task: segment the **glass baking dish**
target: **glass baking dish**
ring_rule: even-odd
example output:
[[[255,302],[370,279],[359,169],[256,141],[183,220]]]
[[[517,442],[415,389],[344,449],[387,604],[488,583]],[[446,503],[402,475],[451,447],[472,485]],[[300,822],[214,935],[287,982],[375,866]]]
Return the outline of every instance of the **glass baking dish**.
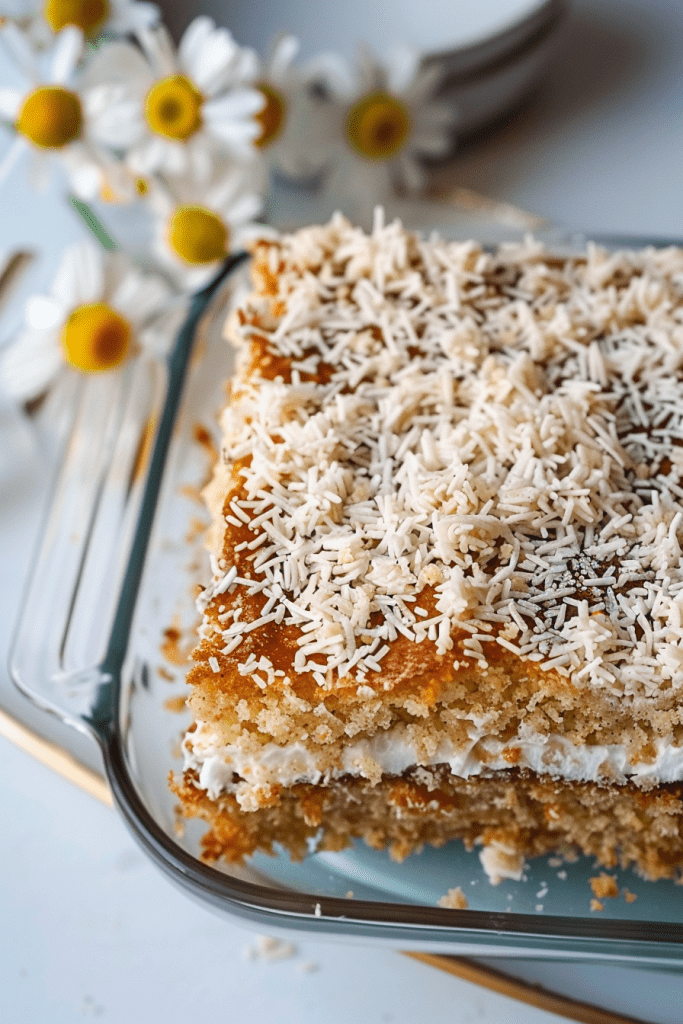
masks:
[[[180,768],[179,740],[186,725],[183,651],[196,623],[193,584],[209,575],[198,520],[205,516],[197,494],[208,473],[207,442],[224,399],[224,382],[231,372],[232,349],[220,337],[227,307],[246,282],[245,261],[240,256],[227,265],[218,279],[196,297],[167,362],[132,362],[116,375],[70,383],[65,399],[74,409],[70,434],[21,613],[11,657],[12,678],[26,697],[88,736],[100,748],[114,800],[137,841],[165,875],[189,895],[213,909],[274,931],[303,932],[383,942],[393,947],[466,955],[603,960],[678,969],[683,967],[683,889],[668,881],[646,882],[629,872],[616,872],[621,890],[625,885],[638,900],[607,899],[602,913],[591,912],[589,879],[597,869],[587,857],[565,865],[551,856],[532,861],[522,881],[490,886],[476,854],[457,843],[413,855],[400,865],[361,844],[340,853],[313,853],[302,863],[292,863],[287,855],[252,857],[244,868],[209,866],[198,859],[201,822],[179,824],[166,776]],[[470,909],[441,909],[438,899],[457,885],[464,890]],[[555,233],[551,239],[565,249],[573,240]]]

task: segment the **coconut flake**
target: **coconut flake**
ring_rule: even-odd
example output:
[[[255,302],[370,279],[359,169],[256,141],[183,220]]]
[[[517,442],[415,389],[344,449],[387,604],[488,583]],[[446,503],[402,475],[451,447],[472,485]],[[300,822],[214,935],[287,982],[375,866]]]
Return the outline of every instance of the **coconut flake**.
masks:
[[[200,599],[202,610],[213,597],[236,588],[265,596],[262,614],[252,623],[235,622],[224,634],[227,653],[245,633],[275,620],[303,630],[294,671],[313,672],[322,687],[347,674],[362,683],[380,664],[398,634],[447,657],[456,631],[470,634],[459,651],[486,667],[485,640],[574,679],[619,694],[654,694],[662,685],[683,686],[683,253],[675,248],[612,254],[590,245],[584,258],[557,261],[533,239],[488,254],[473,242],[423,241],[378,217],[369,236],[337,215],[329,224],[282,238],[258,255],[270,265],[275,294],[251,294],[232,326],[239,343],[249,345],[255,325],[272,355],[292,360],[292,379],[239,379],[223,418],[223,457],[230,466],[240,460],[241,492],[230,503],[230,522],[253,532],[239,547],[252,560],[249,574],[224,565]],[[426,586],[434,589],[435,613],[414,605]]]

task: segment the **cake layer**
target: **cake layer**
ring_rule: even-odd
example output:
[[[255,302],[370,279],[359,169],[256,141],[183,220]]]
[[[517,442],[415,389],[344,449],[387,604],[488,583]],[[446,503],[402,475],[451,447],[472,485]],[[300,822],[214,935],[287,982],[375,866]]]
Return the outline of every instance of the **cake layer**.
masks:
[[[593,783],[565,782],[517,769],[465,780],[452,775],[446,766],[415,769],[402,777],[386,776],[377,784],[346,776],[327,786],[299,784],[274,794],[269,805],[253,813],[242,812],[234,796],[226,794],[213,801],[201,790],[191,772],[174,785],[187,815],[203,818],[211,826],[202,843],[205,859],[239,861],[258,848],[273,852],[273,844],[284,846],[298,860],[306,856],[314,839],[318,850],[340,850],[357,837],[377,849],[389,848],[393,858],[399,860],[427,844],[439,846],[453,839],[463,839],[468,847],[482,846],[485,866],[492,875],[517,874],[523,858],[558,850],[577,850],[594,857],[606,867],[633,866],[647,878],[678,877],[683,863],[683,848],[680,837],[683,820],[683,786],[675,784],[640,793],[627,786],[600,786]]]
[[[274,743],[239,743],[224,745],[205,727],[200,726],[187,737],[184,745],[186,766],[196,772],[199,786],[213,799],[225,792],[234,793],[241,807],[257,807],[262,799],[267,802],[271,790],[303,783],[316,784],[345,776],[356,776],[377,782],[384,774],[401,775],[411,768],[446,764],[453,775],[465,779],[495,770],[504,770],[512,765],[556,778],[617,784],[631,782],[642,789],[683,780],[683,748],[662,741],[656,745],[654,761],[631,762],[624,745],[575,745],[560,734],[541,734],[528,730],[504,740],[471,723],[467,743],[458,747],[449,739],[440,740],[430,756],[425,757],[417,744],[413,742],[405,725],[395,726],[365,739],[357,739],[315,751],[298,740],[284,746]]]

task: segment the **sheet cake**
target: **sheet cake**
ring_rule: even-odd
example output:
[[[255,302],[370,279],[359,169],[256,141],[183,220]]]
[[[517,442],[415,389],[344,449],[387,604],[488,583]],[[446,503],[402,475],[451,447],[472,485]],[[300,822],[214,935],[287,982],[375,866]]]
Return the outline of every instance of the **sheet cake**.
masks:
[[[520,877],[524,857],[578,847],[607,866],[631,865],[649,878],[677,875],[683,863],[683,707],[679,696],[683,679],[683,252],[673,249],[611,253],[591,244],[580,256],[555,256],[533,239],[488,252],[476,243],[421,239],[377,215],[370,235],[336,215],[330,223],[255,245],[252,264],[253,290],[231,316],[226,333],[239,355],[222,420],[223,449],[206,496],[213,518],[210,541],[213,574],[199,600],[203,621],[189,679],[194,722],[184,740],[185,772],[172,781],[185,815],[205,818],[204,857],[234,861],[279,844],[299,858],[312,849],[338,850],[357,837],[400,858],[425,845],[460,839],[478,847],[491,880]]]

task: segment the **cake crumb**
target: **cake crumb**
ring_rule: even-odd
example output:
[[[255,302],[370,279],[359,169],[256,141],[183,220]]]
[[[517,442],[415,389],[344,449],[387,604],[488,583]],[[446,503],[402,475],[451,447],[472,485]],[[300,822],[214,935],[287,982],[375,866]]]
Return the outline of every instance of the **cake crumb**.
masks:
[[[629,891],[628,888],[624,888],[623,893],[625,902],[629,904],[633,903],[638,898],[636,894]]]
[[[535,907],[536,912],[539,913],[543,911],[543,906],[545,906],[541,903],[537,903]]]
[[[590,907],[591,911],[604,911],[604,905],[599,899],[593,898],[590,902]]]
[[[558,867],[562,867],[564,862],[561,857],[553,856],[548,859],[548,865],[554,868]]]
[[[567,871],[563,869],[557,872],[557,877],[561,880],[566,880],[568,876],[567,875]]]
[[[165,660],[170,663],[177,666],[186,666],[190,660],[190,654],[195,642],[191,642],[185,650],[181,645],[182,635],[180,629],[176,624],[164,630],[164,640],[160,647],[160,651]]]
[[[353,890],[348,890],[345,894],[345,898],[348,899],[352,899],[354,898],[354,894]]]
[[[186,537],[187,544],[192,544],[206,532],[207,524],[201,519],[197,517],[193,517],[190,521]]]
[[[183,695],[179,695],[167,699],[164,703],[165,709],[176,714],[185,711],[187,704],[187,698]]]
[[[314,909],[314,914],[317,918],[322,916],[322,912],[320,903],[316,903]]]
[[[460,886],[449,889],[445,895],[439,898],[436,905],[445,909],[469,909],[469,903],[461,887]]]
[[[610,898],[618,898],[619,894],[619,890],[615,876],[608,875],[603,871],[599,876],[591,877],[589,883],[594,896],[599,899]]]
[[[292,943],[272,936],[264,935],[257,935],[255,946],[247,947],[245,951],[246,955],[249,960],[263,960],[269,962],[275,962],[295,957],[297,952],[296,946]]]
[[[482,865],[491,885],[498,885],[505,878],[518,881],[523,880],[524,859],[522,854],[498,842],[493,842],[483,847],[479,855]]]
[[[190,485],[183,485],[178,488],[178,493],[182,496],[199,505],[204,509],[204,502],[201,488]]]

